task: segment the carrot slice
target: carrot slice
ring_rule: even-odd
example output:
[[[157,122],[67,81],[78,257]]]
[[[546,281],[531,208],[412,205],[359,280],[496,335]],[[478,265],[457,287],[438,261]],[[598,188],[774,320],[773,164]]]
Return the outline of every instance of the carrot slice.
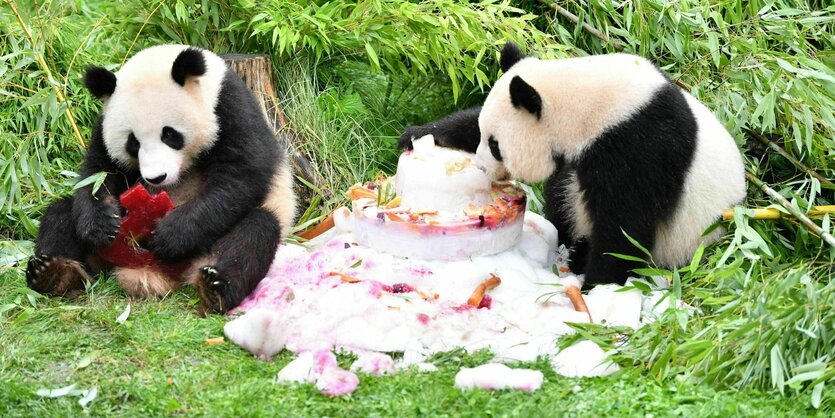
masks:
[[[580,289],[575,286],[566,286],[565,291],[566,295],[572,303],[576,311],[580,312],[584,312],[588,314],[589,320],[590,322],[594,322],[593,321],[587,306],[581,293],[580,294]]]
[[[321,222],[315,226],[297,235],[297,236],[306,240],[310,240],[326,232],[335,226],[333,213],[332,213]]]
[[[478,307],[483,299],[486,291],[494,288],[501,284],[501,279],[497,276],[495,274],[491,274],[491,277],[487,279],[478,285],[468,300],[467,304],[474,307]]]
[[[328,276],[340,276],[340,277],[343,282],[350,283],[355,283],[363,281],[355,276],[351,276],[343,273],[332,271],[328,273]]]

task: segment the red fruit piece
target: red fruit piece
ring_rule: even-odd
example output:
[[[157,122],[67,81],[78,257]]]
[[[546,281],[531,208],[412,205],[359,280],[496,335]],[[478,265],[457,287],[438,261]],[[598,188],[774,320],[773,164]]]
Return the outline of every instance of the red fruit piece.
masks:
[[[408,284],[404,283],[396,283],[392,285],[392,293],[406,293],[416,291],[413,287]]]
[[[483,298],[479,304],[477,308],[479,309],[484,308],[490,309],[492,306],[492,298],[489,294],[485,294]]]
[[[150,236],[157,221],[174,209],[173,203],[164,191],[152,197],[142,184],[137,184],[121,194],[119,201],[126,211],[126,215],[122,220],[119,231],[111,245],[99,250],[99,255],[106,261],[117,266],[129,268],[139,268],[154,266],[172,277],[176,277],[184,271],[187,263],[179,263],[175,265],[163,264],[158,261],[150,251],[140,246],[140,242]]]

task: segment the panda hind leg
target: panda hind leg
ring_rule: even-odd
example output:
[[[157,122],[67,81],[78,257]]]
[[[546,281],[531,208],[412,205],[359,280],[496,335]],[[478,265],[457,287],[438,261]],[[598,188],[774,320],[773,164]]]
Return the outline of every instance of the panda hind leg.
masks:
[[[591,238],[587,245],[585,277],[585,287],[598,284],[613,283],[624,285],[628,277],[633,274],[631,270],[646,266],[646,263],[619,258],[611,254],[622,254],[641,259],[646,258],[645,254],[637,247],[631,243],[624,233],[628,233],[630,237],[646,248],[653,248],[654,242],[654,229],[651,222],[630,222],[628,215],[617,219],[599,217],[594,224]],[[639,217],[638,214],[634,214],[634,219]]]
[[[209,263],[198,268],[198,276],[194,283],[201,300],[201,311],[203,315],[213,312],[224,313],[236,307],[244,298],[250,294],[267,273],[275,255],[280,239],[280,226],[274,214],[261,208],[252,211],[229,232],[213,245]]]
[[[34,254],[28,261],[26,272],[26,279],[28,287],[40,293],[47,295],[70,297],[77,296],[83,292],[85,285],[93,281],[93,277],[85,264],[90,257],[87,247],[78,237],[75,230],[75,224],[72,217],[72,197],[67,197],[59,200],[50,205],[42,217]]]

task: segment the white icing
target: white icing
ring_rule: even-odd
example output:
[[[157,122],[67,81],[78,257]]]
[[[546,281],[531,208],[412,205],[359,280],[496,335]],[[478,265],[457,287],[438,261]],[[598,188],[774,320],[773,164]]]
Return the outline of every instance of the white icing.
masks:
[[[469,204],[480,206],[491,202],[491,182],[487,175],[476,167],[474,154],[435,146],[434,139],[431,134],[413,141],[414,151],[402,153],[399,159],[396,176],[396,192],[401,198],[401,206],[416,209],[432,209],[444,211],[454,211],[461,210]]]

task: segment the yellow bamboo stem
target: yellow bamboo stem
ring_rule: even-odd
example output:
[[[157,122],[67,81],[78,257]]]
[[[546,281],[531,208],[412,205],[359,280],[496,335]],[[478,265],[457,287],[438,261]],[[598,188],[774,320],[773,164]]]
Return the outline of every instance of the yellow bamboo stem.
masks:
[[[775,190],[760,180],[750,172],[746,172],[746,178],[752,183],[758,187],[770,197],[778,202],[782,206],[807,228],[811,232],[820,237],[821,240],[835,249],[835,236],[824,230],[816,224],[807,216],[796,208],[786,199]]]
[[[748,217],[750,219],[765,220],[776,220],[786,218],[791,218],[792,216],[784,213],[775,208],[753,208],[753,215]],[[829,214],[835,216],[835,205],[823,205],[821,206],[817,206],[813,209],[809,210],[806,214],[809,218],[822,218],[824,215]],[[734,209],[732,208],[723,211],[723,220],[733,220],[734,216]]]
[[[67,102],[61,90],[53,81],[55,79],[41,52],[37,52],[36,55],[38,63],[47,76],[47,82],[52,85],[55,91],[58,102],[63,103]],[[6,2],[11,8],[24,34],[29,41],[33,49],[35,48],[35,43],[33,38],[22,18],[17,8],[16,3],[12,0],[6,0]],[[86,145],[81,134],[71,110],[69,103],[67,103],[65,114],[70,124],[74,134],[79,144],[86,149]]]

